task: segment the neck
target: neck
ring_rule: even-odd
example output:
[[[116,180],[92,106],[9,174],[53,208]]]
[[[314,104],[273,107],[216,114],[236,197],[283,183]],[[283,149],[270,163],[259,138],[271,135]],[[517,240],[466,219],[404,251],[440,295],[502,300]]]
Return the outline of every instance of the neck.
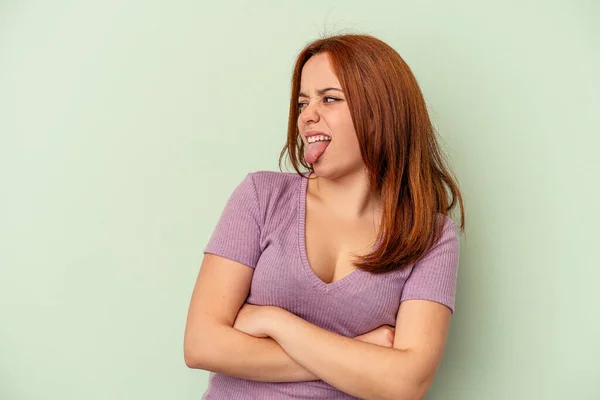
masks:
[[[359,219],[366,217],[379,217],[381,212],[381,200],[379,195],[371,192],[369,180],[365,170],[360,170],[355,173],[334,178],[311,175],[313,187],[312,194],[322,205],[330,210],[330,212],[341,218],[350,220]]]

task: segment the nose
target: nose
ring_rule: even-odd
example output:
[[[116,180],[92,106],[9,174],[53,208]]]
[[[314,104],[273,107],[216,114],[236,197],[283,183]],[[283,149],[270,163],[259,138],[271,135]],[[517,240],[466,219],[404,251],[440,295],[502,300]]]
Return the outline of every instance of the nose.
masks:
[[[309,103],[309,104],[305,105],[301,112],[300,113],[299,117],[302,123],[305,124],[318,122],[319,118],[319,114],[316,108],[316,105],[313,105]]]

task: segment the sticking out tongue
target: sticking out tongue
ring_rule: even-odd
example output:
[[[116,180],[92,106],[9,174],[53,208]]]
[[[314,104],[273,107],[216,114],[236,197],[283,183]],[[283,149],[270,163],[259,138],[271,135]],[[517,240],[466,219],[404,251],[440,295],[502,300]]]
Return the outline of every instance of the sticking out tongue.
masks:
[[[316,141],[318,142],[308,144],[305,150],[305,159],[308,163],[312,163],[316,162],[318,158],[322,155],[327,147],[331,143],[328,141]]]

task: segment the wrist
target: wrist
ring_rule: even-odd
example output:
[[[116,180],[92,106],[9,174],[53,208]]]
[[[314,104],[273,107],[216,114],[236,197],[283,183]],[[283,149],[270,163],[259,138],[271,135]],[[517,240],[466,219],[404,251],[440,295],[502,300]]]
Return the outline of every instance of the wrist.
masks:
[[[290,313],[283,309],[275,306],[270,306],[264,311],[266,312],[265,319],[266,326],[265,333],[270,337],[276,340],[281,331],[281,327],[285,325],[282,321],[287,317]]]

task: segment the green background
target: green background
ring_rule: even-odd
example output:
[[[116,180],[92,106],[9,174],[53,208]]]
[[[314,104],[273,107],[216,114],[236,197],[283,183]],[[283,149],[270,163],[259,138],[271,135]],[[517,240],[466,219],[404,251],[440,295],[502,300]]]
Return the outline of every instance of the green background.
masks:
[[[206,386],[208,373],[185,367],[182,350],[186,312],[205,244],[232,189],[251,170],[277,170],[277,158],[285,139],[292,66],[296,55],[306,43],[324,33],[371,33],[393,46],[411,66],[421,86],[464,195],[467,215],[467,235],[461,237],[461,258],[457,304],[445,357],[427,399],[600,399],[600,298],[599,225],[600,3],[596,1],[300,1],[55,1],[0,1],[0,399],[199,399]]]

